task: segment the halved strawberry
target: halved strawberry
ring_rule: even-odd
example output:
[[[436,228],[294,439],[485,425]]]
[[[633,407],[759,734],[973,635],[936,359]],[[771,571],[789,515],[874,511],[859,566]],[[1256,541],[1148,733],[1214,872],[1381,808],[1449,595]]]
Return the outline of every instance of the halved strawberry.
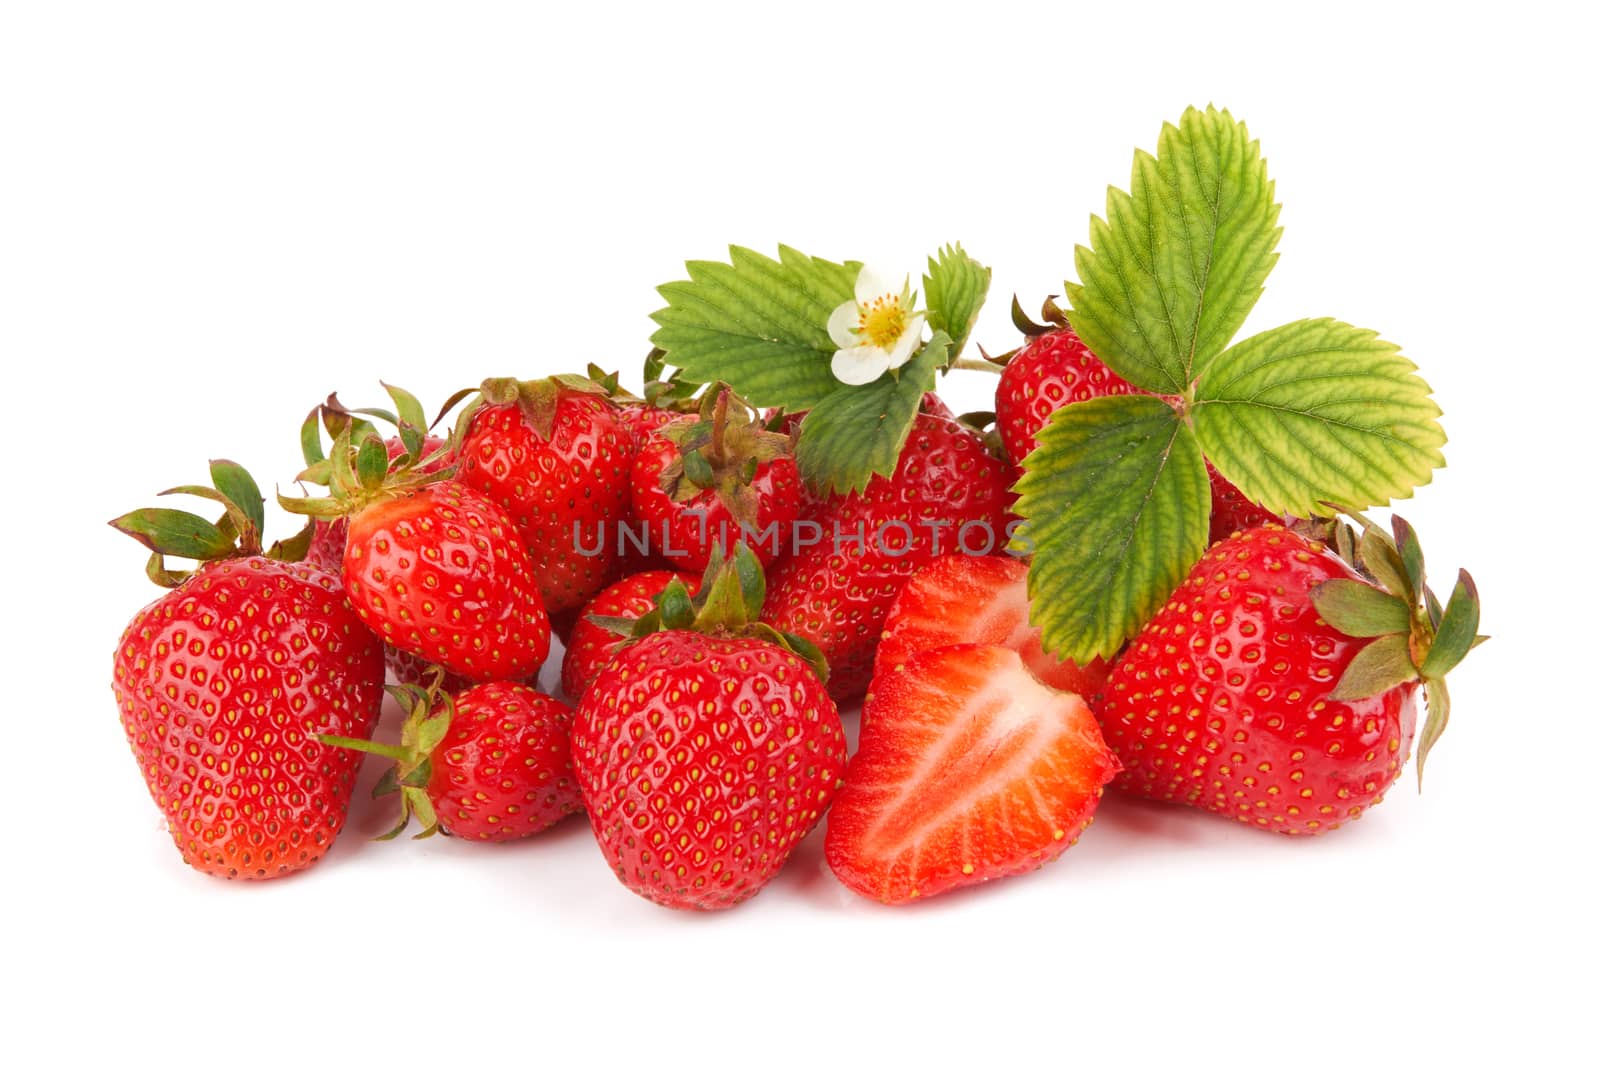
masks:
[[[1057,689],[1088,696],[1100,690],[1111,670],[1100,658],[1082,666],[1071,660],[1060,660],[1043,649],[1039,631],[1028,623],[1027,563],[1004,555],[979,557],[960,555],[939,558],[919,569],[900,591],[886,618],[874,668],[875,677],[885,675],[917,652],[957,644],[993,645],[1013,649],[1040,680]]]
[[[898,904],[990,879],[1029,871],[1060,855],[1090,822],[1104,788],[1120,768],[1082,698],[1042,685],[1011,648],[959,645],[919,653],[875,681],[871,712],[830,814],[825,847],[828,863],[846,887],[884,903]]]

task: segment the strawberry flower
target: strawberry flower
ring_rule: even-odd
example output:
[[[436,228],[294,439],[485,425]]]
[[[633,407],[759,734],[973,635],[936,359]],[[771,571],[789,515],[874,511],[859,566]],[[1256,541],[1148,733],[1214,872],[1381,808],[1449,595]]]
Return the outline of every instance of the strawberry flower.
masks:
[[[854,298],[839,305],[831,314],[828,324],[829,336],[839,348],[832,358],[831,371],[836,378],[847,385],[864,385],[876,380],[886,371],[898,368],[908,361],[921,341],[925,314],[915,310],[916,295],[911,288],[908,276],[898,294],[875,272],[863,266],[856,281]]]

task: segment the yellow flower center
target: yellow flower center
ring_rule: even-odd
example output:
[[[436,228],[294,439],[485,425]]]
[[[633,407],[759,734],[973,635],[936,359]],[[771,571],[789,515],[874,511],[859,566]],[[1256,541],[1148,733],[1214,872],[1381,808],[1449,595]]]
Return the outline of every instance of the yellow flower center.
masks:
[[[860,307],[858,334],[868,343],[883,350],[892,348],[905,331],[908,317],[897,294],[885,294]]]

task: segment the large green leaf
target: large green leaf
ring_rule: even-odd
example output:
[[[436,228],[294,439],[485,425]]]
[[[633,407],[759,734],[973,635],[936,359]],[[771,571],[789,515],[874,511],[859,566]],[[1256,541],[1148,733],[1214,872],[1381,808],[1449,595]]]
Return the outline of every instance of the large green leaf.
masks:
[[[958,243],[941,248],[937,258],[929,257],[928,271],[923,280],[928,310],[928,323],[933,330],[946,332],[951,339],[951,358],[958,356],[966,343],[976,318],[985,301],[991,278],[991,270],[974,260]]]
[[[793,410],[813,407],[842,385],[832,375],[829,358],[836,349],[827,332],[828,317],[838,305],[852,298],[859,263],[834,264],[781,246],[778,261],[743,248],[730,247],[730,263],[689,261],[689,280],[669,283],[658,289],[669,305],[651,316],[658,325],[651,342],[665,352],[664,360],[682,369],[685,380],[698,383],[725,381],[753,405],[783,405]]]
[[[1249,338],[1217,357],[1196,388],[1193,419],[1202,447],[1219,471],[1253,500],[1273,511],[1305,516],[1329,513],[1328,502],[1358,510],[1406,497],[1444,463],[1440,449],[1446,440],[1429,388],[1395,346],[1379,339],[1376,333],[1330,319],[1300,320]]]
[[[1164,125],[1156,156],[1136,151],[1130,193],[1109,189],[1105,219],[1091,218],[1090,247],[1078,246],[1075,257],[1080,284],[1067,283],[1071,325],[1092,351],[1127,380],[1148,391],[1179,395],[1232,338],[1259,297],[1264,279],[1276,261],[1278,207],[1258,144],[1226,110],[1188,108],[1177,126]]]
[[[1211,494],[1203,458],[1192,432],[1164,400],[1146,396],[1118,396],[1077,403],[1058,411],[1038,437],[1038,447],[1024,460],[1026,472],[1016,487],[1021,496],[1016,509],[1026,522],[1016,547],[1033,550],[1028,582],[1032,621],[1042,629],[1046,649],[1081,662],[1112,654],[1157,611],[1206,548]]]
[[[797,459],[802,476],[814,487],[844,493],[864,489],[873,475],[892,476],[925,392],[934,387],[938,371],[949,360],[950,337],[939,331],[907,364],[867,385],[840,389],[820,402],[803,419],[797,444]]]

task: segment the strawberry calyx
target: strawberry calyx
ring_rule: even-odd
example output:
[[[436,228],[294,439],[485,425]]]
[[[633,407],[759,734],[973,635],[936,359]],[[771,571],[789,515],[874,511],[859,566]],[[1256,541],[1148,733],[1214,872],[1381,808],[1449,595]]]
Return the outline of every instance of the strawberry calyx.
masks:
[[[438,453],[428,453],[427,419],[420,402],[406,390],[384,383],[397,409],[347,408],[333,394],[307,416],[301,427],[301,447],[308,465],[296,477],[297,482],[327,487],[326,497],[289,496],[279,491],[278,502],[286,511],[320,520],[350,515],[380,501],[405,496],[429,484],[449,478],[456,472],[453,447]],[[372,419],[395,426],[402,451],[391,458],[388,446]],[[334,437],[326,455],[321,448],[320,430],[325,428]]]
[[[165,559],[170,556],[202,563],[256,555],[290,562],[304,559],[313,531],[309,522],[298,534],[263,551],[264,499],[258,484],[244,467],[227,459],[210,460],[211,485],[183,485],[163,491],[158,496],[187,495],[222,504],[224,513],[213,521],[180,509],[162,508],[137,509],[110,521],[109,525],[133,538],[152,551],[145,572],[152,582],[164,588],[176,588],[195,571],[168,569]]]
[[[426,789],[432,777],[432,754],[447,734],[455,713],[454,699],[443,687],[445,671],[436,667],[430,669],[425,685],[396,685],[384,687],[405,713],[399,745],[390,745],[359,738],[327,734],[317,735],[317,740],[325,744],[373,755],[394,761],[375,785],[371,795],[376,798],[399,793],[401,810],[398,823],[379,836],[379,840],[393,840],[406,829],[414,814],[422,828],[413,838],[420,839],[432,836],[439,831],[438,819]]]
[[[1400,516],[1391,516],[1392,535],[1359,514],[1339,508],[1361,526],[1359,534],[1340,521],[1307,524],[1308,532],[1322,537],[1338,555],[1377,584],[1355,579],[1332,579],[1311,589],[1312,601],[1321,619],[1346,636],[1372,638],[1352,659],[1330,695],[1337,700],[1355,700],[1375,696],[1408,682],[1422,683],[1428,713],[1418,741],[1418,781],[1420,786],[1426,758],[1449,721],[1450,701],[1444,676],[1487,637],[1479,634],[1480,600],[1476,585],[1467,570],[1461,568],[1447,603],[1442,604],[1426,581],[1425,559],[1414,528]]]
[[[541,379],[521,380],[511,377],[493,377],[484,379],[477,387],[459,390],[447,400],[435,421],[439,421],[462,401],[471,398],[457,417],[455,439],[463,437],[470,422],[479,409],[486,405],[516,405],[526,425],[540,440],[548,441],[553,433],[558,404],[564,394],[576,393],[605,397],[610,393],[603,379],[598,381],[591,376],[572,374],[560,374]]]
[[[767,429],[759,414],[737,397],[730,388],[720,382],[707,391],[700,403],[698,417],[675,422],[658,430],[657,434],[676,445],[679,455],[661,471],[660,488],[673,502],[688,502],[707,490],[713,490],[736,522],[749,527],[757,525],[760,499],[752,484],[762,466],[794,450],[790,436]]]
[[[782,632],[760,620],[766,593],[766,580],[760,560],[749,547],[740,542],[731,558],[725,556],[720,546],[714,547],[697,595],[691,595],[681,578],[674,577],[655,599],[655,609],[638,618],[590,615],[589,620],[604,630],[624,638],[621,649],[652,634],[672,630],[689,630],[713,636],[754,638],[779,646],[807,661],[824,684],[829,676],[826,658],[815,644],[793,633]]]

